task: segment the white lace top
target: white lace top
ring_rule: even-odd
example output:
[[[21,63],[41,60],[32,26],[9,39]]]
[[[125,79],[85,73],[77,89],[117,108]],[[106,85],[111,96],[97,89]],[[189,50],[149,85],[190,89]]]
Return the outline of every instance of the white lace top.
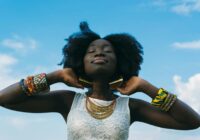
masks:
[[[130,98],[126,97],[118,97],[116,100],[116,106],[114,111],[111,116],[101,120],[93,118],[87,111],[85,104],[86,102],[86,95],[84,94],[77,93],[74,98],[71,109],[68,115],[67,120],[67,128],[68,140],[127,140],[128,138],[129,129],[130,123],[130,113],[128,103]],[[96,101],[103,102],[108,102],[106,101],[96,99]]]

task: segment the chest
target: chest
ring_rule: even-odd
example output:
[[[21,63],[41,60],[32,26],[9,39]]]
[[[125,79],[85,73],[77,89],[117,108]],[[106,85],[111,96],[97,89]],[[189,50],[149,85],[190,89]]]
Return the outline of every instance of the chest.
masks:
[[[84,139],[84,137],[88,139],[89,138],[96,140],[94,139],[100,139],[104,140],[105,139],[116,140],[120,139],[122,140],[127,139],[130,123],[130,116],[129,109],[120,109],[121,104],[118,102],[114,111],[111,116],[101,120],[93,118],[87,111],[85,106],[84,101],[80,103],[80,105],[75,108],[71,109],[68,115],[67,121],[68,137],[72,139]]]

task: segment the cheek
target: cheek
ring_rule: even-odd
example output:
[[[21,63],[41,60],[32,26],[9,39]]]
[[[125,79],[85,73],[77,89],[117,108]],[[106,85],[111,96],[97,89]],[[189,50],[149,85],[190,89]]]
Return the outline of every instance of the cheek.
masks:
[[[83,60],[84,68],[85,73],[88,73],[89,72],[91,68],[90,67],[89,57],[87,56],[85,56]]]
[[[116,69],[117,65],[117,59],[116,55],[114,55],[111,57],[112,63],[111,63]]]
[[[117,59],[115,55],[111,56],[110,57],[110,61],[109,59],[110,62],[109,63],[108,70],[110,74],[114,74],[117,70]]]
[[[117,70],[117,60],[115,59],[112,64],[113,70],[114,71],[116,72]]]

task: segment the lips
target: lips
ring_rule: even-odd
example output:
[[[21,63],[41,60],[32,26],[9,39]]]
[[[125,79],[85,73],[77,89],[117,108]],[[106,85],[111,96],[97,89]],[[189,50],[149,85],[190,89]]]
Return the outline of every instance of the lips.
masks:
[[[108,62],[109,61],[102,57],[95,57],[93,61],[90,63],[99,64],[104,64]]]

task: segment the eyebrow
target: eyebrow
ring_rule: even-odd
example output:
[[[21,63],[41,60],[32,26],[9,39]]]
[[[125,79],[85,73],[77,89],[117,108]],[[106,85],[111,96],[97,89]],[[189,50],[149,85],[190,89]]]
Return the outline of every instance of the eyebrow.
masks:
[[[112,46],[112,45],[108,43],[104,43],[106,44],[103,44],[103,46]],[[89,47],[92,46],[98,46],[96,45],[92,43],[92,44],[89,45]]]
[[[104,50],[104,48],[109,48],[113,49],[113,48],[110,44],[106,44],[102,46]],[[90,45],[87,50],[94,48],[96,48],[96,45]]]

